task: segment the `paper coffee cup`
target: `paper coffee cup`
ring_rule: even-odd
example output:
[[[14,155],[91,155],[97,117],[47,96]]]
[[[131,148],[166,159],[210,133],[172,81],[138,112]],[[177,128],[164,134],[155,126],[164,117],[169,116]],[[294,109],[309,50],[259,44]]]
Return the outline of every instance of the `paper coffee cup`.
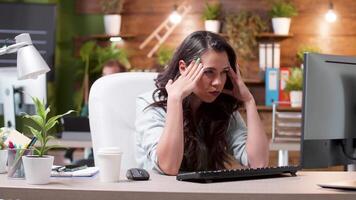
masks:
[[[121,161],[122,153],[119,148],[115,147],[107,147],[103,148],[98,149],[98,156],[97,154],[98,161],[98,165],[100,173],[99,172],[100,181],[103,182],[118,182],[119,180],[120,175]]]

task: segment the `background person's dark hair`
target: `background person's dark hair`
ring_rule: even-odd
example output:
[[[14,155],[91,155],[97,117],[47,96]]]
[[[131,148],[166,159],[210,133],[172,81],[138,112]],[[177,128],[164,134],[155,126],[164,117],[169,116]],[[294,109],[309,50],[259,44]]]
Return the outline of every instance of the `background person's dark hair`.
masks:
[[[213,103],[202,103],[193,117],[190,106],[191,95],[184,99],[183,103],[184,127],[184,156],[180,170],[183,171],[209,170],[221,169],[225,168],[225,164],[229,162],[230,149],[227,142],[227,131],[230,119],[233,113],[242,103],[229,95],[221,94]],[[165,86],[170,79],[175,80],[180,76],[179,65],[179,61],[182,60],[188,65],[193,61],[209,50],[213,50],[217,52],[226,52],[231,66],[235,72],[236,60],[236,56],[234,51],[231,46],[227,43],[225,39],[218,35],[207,31],[198,31],[187,36],[179,47],[178,47],[166,69],[158,75],[155,81],[156,89],[153,94],[155,102],[149,106],[159,107],[166,109],[168,95]],[[224,87],[226,89],[232,89],[232,83],[228,77]]]

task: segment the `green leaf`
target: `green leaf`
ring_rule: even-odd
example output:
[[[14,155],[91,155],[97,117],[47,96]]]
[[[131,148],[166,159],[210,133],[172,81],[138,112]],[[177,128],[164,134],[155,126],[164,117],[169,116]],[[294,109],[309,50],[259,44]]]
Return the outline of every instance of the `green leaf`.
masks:
[[[274,1],[271,9],[269,13],[269,14],[272,18],[275,17],[286,17],[288,18],[293,17],[298,15],[298,12],[296,8],[291,2],[283,0],[277,0],[275,1]]]
[[[80,53],[79,51],[80,56],[83,61],[87,61],[90,56],[93,52],[96,45],[97,44],[93,41],[89,41],[82,45],[81,49],[80,47]]]
[[[25,125],[30,129],[30,130],[34,137],[35,137],[39,140],[41,141],[43,137],[42,138],[41,132],[37,130],[30,126]]]
[[[48,131],[55,126],[58,122],[57,120],[53,121],[48,121],[46,124],[44,129],[46,130],[44,131]]]
[[[36,147],[34,148],[35,154],[40,155],[41,155],[41,151],[39,150],[40,149]]]
[[[46,154],[50,149],[57,148],[61,148],[61,146],[57,145],[50,145],[52,146],[47,146],[44,150],[44,154]]]
[[[203,19],[206,20],[218,20],[220,16],[221,12],[221,4],[219,3],[211,4],[206,1],[205,3],[206,5],[203,11]]]
[[[65,113],[60,115],[58,115],[54,116],[50,118],[46,124],[44,129],[46,130],[44,131],[47,131],[51,129],[56,123],[58,119],[73,112],[75,112],[74,110],[70,110]]]
[[[42,102],[36,97],[32,97],[32,99],[35,104],[37,115],[39,115],[44,121],[46,118],[46,114],[44,102]]]
[[[37,115],[29,115],[27,114],[23,116],[23,117],[31,120],[36,123],[39,127],[42,127],[44,122],[42,118],[43,117],[41,117]]]
[[[51,136],[47,136],[45,140],[45,141],[47,144],[49,140],[55,139],[55,137]]]

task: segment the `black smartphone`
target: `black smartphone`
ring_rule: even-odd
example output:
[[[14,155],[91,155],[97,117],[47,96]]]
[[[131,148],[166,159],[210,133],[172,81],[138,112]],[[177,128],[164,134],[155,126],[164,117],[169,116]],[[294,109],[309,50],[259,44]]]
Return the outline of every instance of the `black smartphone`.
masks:
[[[67,172],[71,172],[87,168],[87,165],[65,165],[64,171]]]

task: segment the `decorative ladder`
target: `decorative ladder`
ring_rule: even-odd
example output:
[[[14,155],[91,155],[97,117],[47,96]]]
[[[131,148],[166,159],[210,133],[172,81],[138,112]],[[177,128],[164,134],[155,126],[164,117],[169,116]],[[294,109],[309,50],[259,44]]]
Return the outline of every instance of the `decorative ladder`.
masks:
[[[179,23],[174,24],[170,22],[169,17],[169,15],[155,30],[151,33],[139,47],[141,49],[145,48],[145,47],[148,43],[154,39],[157,39],[157,42],[147,55],[150,59],[153,55],[158,49],[165,41],[173,31]],[[188,1],[185,1],[177,7],[177,11],[181,16],[183,21],[184,18],[192,8],[188,3]],[[162,30],[166,30],[165,31],[161,37],[161,32]]]

